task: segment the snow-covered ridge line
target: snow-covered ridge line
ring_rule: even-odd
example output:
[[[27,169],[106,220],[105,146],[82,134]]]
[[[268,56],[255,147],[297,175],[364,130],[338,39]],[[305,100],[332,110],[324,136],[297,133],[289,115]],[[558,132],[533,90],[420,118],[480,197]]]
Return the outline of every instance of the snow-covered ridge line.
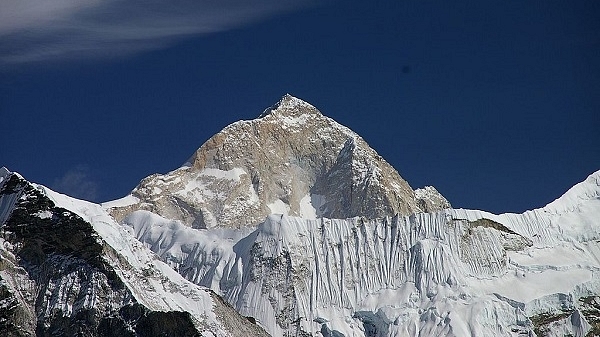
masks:
[[[0,179],[0,214],[10,214],[9,228],[5,226],[7,219],[3,218],[0,224],[0,259],[13,255],[15,269],[18,261],[10,250],[37,244],[25,241],[13,243],[15,227],[25,231],[25,235],[18,236],[25,240],[39,231],[49,237],[43,248],[43,258],[56,260],[62,270],[57,270],[51,264],[53,279],[36,286],[44,292],[42,302],[36,300],[35,307],[38,323],[43,322],[45,329],[58,329],[53,320],[64,316],[67,322],[88,310],[97,309],[98,319],[112,319],[110,315],[130,319],[119,309],[136,310],[138,303],[142,305],[140,312],[165,313],[163,317],[179,317],[181,323],[193,324],[202,336],[226,336],[265,335],[263,330],[249,322],[223,303],[208,289],[188,281],[163,262],[133,236],[129,228],[118,224],[100,205],[72,198],[53,191],[41,185],[29,183],[21,177],[6,170]],[[102,335],[102,324],[96,327],[90,317],[77,329],[90,328],[89,335]],[[66,246],[49,246],[62,235],[72,235],[74,239],[72,243],[66,238]],[[79,238],[88,238],[95,243],[89,252],[81,246]],[[129,329],[139,334],[141,328],[134,313],[133,324]],[[72,233],[52,233],[54,229],[65,228],[80,230]],[[0,287],[6,287],[2,280],[7,278],[5,266],[0,272]],[[79,257],[84,259],[80,270],[71,270]],[[18,293],[20,286],[9,284],[8,294]],[[8,274],[9,280],[28,277]],[[76,252],[62,256],[61,251],[68,253],[72,246]],[[44,304],[43,312],[38,312],[38,302]],[[121,289],[116,295],[110,292],[114,287]],[[78,292],[80,288],[85,296],[80,301]],[[112,284],[109,288],[105,284],[107,276]],[[38,211],[22,214],[25,209]],[[27,265],[28,255],[21,256]],[[0,305],[0,312],[5,316],[6,312]],[[161,326],[158,330],[146,333],[160,333]],[[31,282],[42,282],[35,277]],[[18,213],[11,212],[18,208]]]
[[[574,210],[587,200],[600,199],[600,169],[587,177],[584,181],[577,184],[571,188],[559,198],[545,206],[543,209],[548,212],[558,214]]]
[[[359,218],[340,220],[322,218],[313,220],[281,215],[270,215],[254,232],[237,237],[230,232],[227,239],[212,230],[196,230],[147,212],[135,212],[124,222],[133,228],[137,237],[189,280],[206,286],[221,294],[244,315],[254,317],[275,336],[299,330],[317,334],[325,328],[347,334],[364,333],[367,325],[372,323],[387,331],[415,335],[469,335],[475,331],[477,335],[509,335],[508,331],[531,331],[532,327],[527,317],[544,312],[545,303],[556,294],[572,294],[574,299],[600,291],[600,286],[593,276],[600,269],[600,247],[589,238],[598,237],[600,210],[596,184],[592,184],[578,200],[580,205],[560,214],[547,212],[544,208],[519,214],[493,214],[481,211],[460,209],[373,220]],[[483,306],[496,312],[496,317],[457,314],[473,306]],[[416,312],[449,309],[450,316],[435,314],[424,320]],[[474,331],[460,330],[467,323]],[[577,187],[564,195],[577,193]],[[515,304],[520,313],[514,317]],[[385,301],[395,297],[396,302]]]
[[[320,114],[314,106],[307,102],[300,99],[289,94],[285,94],[277,103],[270,107],[264,110],[257,118],[263,118],[273,113],[277,113],[278,111],[285,110],[299,111],[301,107],[303,111],[310,111],[311,113]]]
[[[59,207],[65,208],[74,212],[91,224],[103,240],[118,254],[125,258],[127,264],[120,266],[116,266],[115,270],[121,277],[136,299],[150,309],[161,311],[183,311],[188,312],[195,318],[205,317],[206,321],[201,323],[210,326],[219,335],[225,336],[229,333],[218,321],[213,311],[214,303],[208,292],[204,289],[186,280],[157,258],[155,254],[144,246],[132,236],[128,228],[117,224],[104,210],[100,205],[72,198],[47,188],[41,185],[35,185],[40,189]]]

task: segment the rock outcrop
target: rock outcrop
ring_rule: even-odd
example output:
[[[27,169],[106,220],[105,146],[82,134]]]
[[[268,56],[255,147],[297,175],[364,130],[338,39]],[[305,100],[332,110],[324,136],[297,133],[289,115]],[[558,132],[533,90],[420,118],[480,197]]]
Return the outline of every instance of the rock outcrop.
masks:
[[[117,203],[107,205],[118,220],[136,210],[147,210],[167,218],[179,220],[195,228],[255,226],[270,214],[283,214],[308,218],[349,218],[357,216],[376,218],[398,214],[406,215],[423,211],[434,211],[451,206],[440,194],[437,203],[420,200],[406,181],[356,133],[325,116],[312,105],[287,94],[278,103],[261,114],[257,119],[233,123],[212,137],[199,148],[183,167],[163,175],[156,174],[144,179],[131,193],[133,201],[124,205]]]

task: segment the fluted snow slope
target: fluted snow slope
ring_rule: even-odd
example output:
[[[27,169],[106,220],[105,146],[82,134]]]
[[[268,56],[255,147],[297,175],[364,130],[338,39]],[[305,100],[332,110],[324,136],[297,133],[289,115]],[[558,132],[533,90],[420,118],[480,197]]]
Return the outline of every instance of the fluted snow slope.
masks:
[[[274,336],[301,333],[328,336],[338,332],[348,336],[506,336],[524,334],[582,336],[600,331],[600,277],[600,170],[544,208],[517,214],[496,215],[481,211],[457,209],[374,220],[355,218],[343,220],[327,219],[307,219],[272,214],[252,232],[229,230],[196,230],[146,211],[134,212],[124,219],[138,238],[187,279],[210,288],[222,295],[243,315],[253,317]]]

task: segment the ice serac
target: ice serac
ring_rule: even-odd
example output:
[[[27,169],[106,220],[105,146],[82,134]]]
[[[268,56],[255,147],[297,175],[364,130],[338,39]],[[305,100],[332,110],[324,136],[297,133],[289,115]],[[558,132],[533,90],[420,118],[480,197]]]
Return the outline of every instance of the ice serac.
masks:
[[[130,234],[127,228],[117,224],[99,205],[71,198],[54,192],[44,187],[30,183],[22,177],[3,168],[0,173],[0,335],[5,336],[246,336],[252,335],[266,336],[264,330],[242,317],[210,290],[187,281],[161,261]]]
[[[325,116],[314,106],[290,95],[285,95],[276,105],[264,111],[257,119],[233,123],[206,141],[181,168],[163,175],[156,174],[143,180],[132,192],[128,203],[106,204],[118,221],[135,210],[147,210],[167,218],[178,220],[194,228],[229,227],[255,226],[270,214],[283,214],[308,218],[348,218],[358,216],[377,218],[399,214],[406,215],[422,211],[432,211],[449,207],[449,203],[440,196],[441,203],[420,200],[406,181],[356,133]]]

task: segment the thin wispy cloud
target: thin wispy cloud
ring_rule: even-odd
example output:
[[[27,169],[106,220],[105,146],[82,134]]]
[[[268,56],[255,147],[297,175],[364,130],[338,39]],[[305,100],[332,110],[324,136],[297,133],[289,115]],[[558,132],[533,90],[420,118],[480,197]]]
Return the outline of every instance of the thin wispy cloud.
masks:
[[[58,192],[63,193],[76,198],[95,202],[98,197],[98,183],[93,178],[89,168],[84,165],[79,165],[69,170],[61,177],[54,180],[51,186],[52,189]]]
[[[274,15],[308,6],[312,0],[257,0],[253,1],[237,0],[86,0],[1,0],[0,5],[0,64],[13,64],[60,59],[121,56],[141,51],[162,48],[187,37],[222,31],[248,24]]]

